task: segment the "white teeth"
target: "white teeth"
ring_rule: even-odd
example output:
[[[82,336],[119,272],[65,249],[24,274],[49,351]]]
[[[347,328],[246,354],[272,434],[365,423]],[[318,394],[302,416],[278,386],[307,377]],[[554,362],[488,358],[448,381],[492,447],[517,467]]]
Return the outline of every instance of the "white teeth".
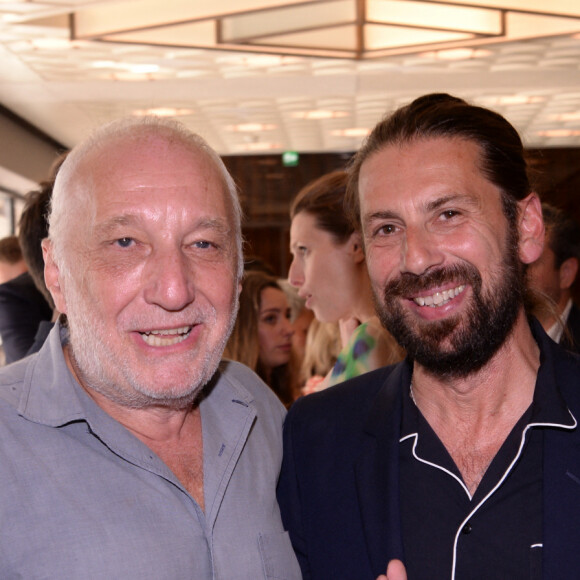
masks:
[[[189,335],[191,330],[191,326],[185,326],[180,328],[172,329],[156,330],[143,333],[141,335],[146,343],[150,346],[167,346],[179,343],[186,339]]]
[[[441,292],[437,292],[433,295],[429,296],[418,297],[414,298],[415,303],[421,306],[426,306],[435,307],[440,306],[446,304],[450,300],[465,290],[465,285],[461,285],[453,289],[447,290]]]

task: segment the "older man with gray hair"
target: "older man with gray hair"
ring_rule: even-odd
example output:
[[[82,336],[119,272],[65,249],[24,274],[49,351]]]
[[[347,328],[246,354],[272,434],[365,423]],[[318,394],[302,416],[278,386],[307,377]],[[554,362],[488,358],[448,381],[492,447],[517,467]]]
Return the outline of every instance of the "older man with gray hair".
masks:
[[[46,283],[62,316],[40,352],[0,372],[0,535],[0,574],[1,578],[214,579],[300,578],[300,573],[282,524],[274,492],[281,462],[281,428],[285,411],[271,391],[244,366],[219,360],[235,319],[242,267],[240,209],[235,187],[219,156],[200,138],[176,123],[152,119],[132,119],[105,126],[71,152],[60,169],[54,187],[48,239],[43,241]]]

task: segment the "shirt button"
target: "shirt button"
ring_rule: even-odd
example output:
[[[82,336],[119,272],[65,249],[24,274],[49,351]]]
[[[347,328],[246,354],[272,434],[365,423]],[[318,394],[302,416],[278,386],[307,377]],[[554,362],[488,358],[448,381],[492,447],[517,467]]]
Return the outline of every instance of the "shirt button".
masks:
[[[463,527],[461,531],[461,533],[466,535],[471,533],[472,529],[472,527],[470,523],[468,521]]]

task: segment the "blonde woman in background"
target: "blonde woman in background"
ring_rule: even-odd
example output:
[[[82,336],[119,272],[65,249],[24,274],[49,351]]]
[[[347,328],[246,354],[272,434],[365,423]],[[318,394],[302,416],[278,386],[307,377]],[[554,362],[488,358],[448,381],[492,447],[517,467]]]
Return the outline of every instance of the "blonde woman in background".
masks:
[[[299,293],[319,321],[338,323],[342,349],[333,368],[314,390],[320,390],[382,366],[397,362],[403,358],[403,352],[392,336],[384,329],[375,313],[370,282],[366,266],[361,237],[346,213],[344,207],[347,174],[343,171],[337,171],[321,177],[308,185],[300,191],[291,206],[290,250],[293,256],[289,272],[289,282],[299,289]]]
[[[321,322],[315,318],[311,323],[308,329],[305,345],[305,355],[300,369],[301,394],[306,395],[316,391],[324,381],[326,376],[333,368],[336,363],[342,347],[338,324],[330,322]]]

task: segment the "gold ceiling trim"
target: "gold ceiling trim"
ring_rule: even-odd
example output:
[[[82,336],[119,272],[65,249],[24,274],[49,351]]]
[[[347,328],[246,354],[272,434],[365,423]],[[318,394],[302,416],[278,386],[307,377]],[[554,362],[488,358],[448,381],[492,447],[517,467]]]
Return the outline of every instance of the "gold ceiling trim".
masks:
[[[132,0],[91,4],[78,9],[71,17],[71,39],[76,40],[95,40],[169,47],[192,48],[339,58],[362,59],[431,50],[480,46],[491,43],[520,41],[541,37],[568,35],[580,32],[580,2],[575,0],[475,0],[335,0]]]

